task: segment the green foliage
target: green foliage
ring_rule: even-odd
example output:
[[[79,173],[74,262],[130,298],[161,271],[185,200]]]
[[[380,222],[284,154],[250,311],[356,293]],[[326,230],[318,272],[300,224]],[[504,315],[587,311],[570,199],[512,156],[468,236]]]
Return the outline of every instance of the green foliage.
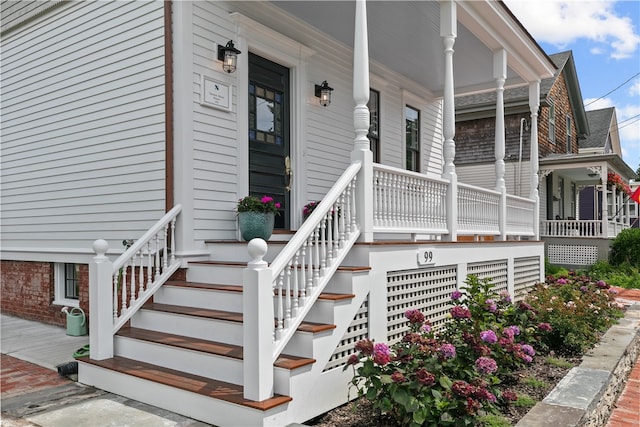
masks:
[[[609,261],[614,266],[618,266],[622,264],[627,263],[636,268],[640,268],[640,228],[630,228],[622,231],[618,234],[612,243]]]
[[[535,311],[537,321],[550,325],[551,331],[541,336],[541,343],[546,349],[554,351],[560,354],[580,354],[596,343],[601,333],[614,323],[617,318],[621,317],[622,312],[615,302],[615,293],[605,281],[595,281],[590,277],[571,274],[569,276],[557,278],[548,275],[545,284],[540,284],[535,287],[534,291],[527,296],[525,300]]]
[[[529,396],[525,394],[519,394],[517,400],[512,403],[514,406],[519,407],[534,407],[537,402],[536,400]]]
[[[523,383],[533,388],[539,388],[537,389],[545,388],[548,384],[544,381],[539,380],[536,378],[532,376],[527,376],[527,377],[523,379]]]
[[[258,198],[254,196],[246,196],[238,201],[237,208],[237,213],[244,212],[273,213],[278,213],[278,209],[280,208],[280,203],[275,203],[273,198],[269,196],[263,196],[262,198]]]
[[[502,416],[490,414],[478,418],[478,422],[480,426],[485,427],[511,427],[512,425],[510,421],[506,418]]]
[[[573,367],[573,364],[565,359],[551,356],[547,356],[544,360],[546,364],[562,368],[569,368]]]
[[[602,280],[611,286],[615,286],[630,289],[640,289],[640,267],[635,267],[628,263],[623,263],[614,267],[606,261],[599,261],[588,269],[587,274],[595,280]]]
[[[605,283],[594,282],[586,276],[570,275],[562,278],[549,277],[547,283],[537,286],[524,301],[514,305],[506,292],[497,293],[490,281],[469,276],[462,291],[454,291],[451,296],[450,321],[437,331],[432,330],[429,321],[417,310],[406,310],[409,329],[400,341],[390,346],[367,339],[356,343],[356,354],[351,355],[345,369],[351,366],[355,374],[350,384],[357,389],[359,395],[371,401],[375,410],[390,417],[402,426],[477,426],[479,418],[484,426],[503,426],[499,413],[512,405],[531,408],[536,402],[531,397],[514,393],[502,385],[531,361],[536,352],[545,354],[550,350],[562,353],[575,353],[593,343],[598,333],[612,324],[622,312],[613,305],[613,296]],[[527,377],[526,382],[532,387],[545,387],[545,382]],[[564,363],[563,359],[547,358],[550,364]]]
[[[545,257],[545,273],[548,277],[550,275],[556,277],[564,276],[568,275],[569,271],[566,268],[549,263],[549,262]]]

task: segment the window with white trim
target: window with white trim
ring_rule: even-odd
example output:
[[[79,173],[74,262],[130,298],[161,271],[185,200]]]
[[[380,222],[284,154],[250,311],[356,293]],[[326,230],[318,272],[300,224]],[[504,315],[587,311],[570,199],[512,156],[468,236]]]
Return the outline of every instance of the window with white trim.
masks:
[[[54,266],[54,275],[55,297],[54,304],[59,305],[73,306],[75,307],[79,306],[79,265],[71,263],[56,263]]]
[[[405,106],[406,152],[406,169],[415,172],[420,172],[420,111],[407,105]]]
[[[572,123],[571,116],[567,114],[566,119],[566,147],[567,153],[571,153],[572,151]]]
[[[380,164],[380,144],[379,133],[380,111],[380,93],[374,89],[370,89],[370,97],[367,105],[370,113],[370,125],[368,135],[370,142],[370,148],[373,154],[373,161]]]
[[[549,100],[549,105],[548,128],[548,140],[554,144],[556,140],[555,135],[556,130],[555,129],[555,106],[552,100]]]

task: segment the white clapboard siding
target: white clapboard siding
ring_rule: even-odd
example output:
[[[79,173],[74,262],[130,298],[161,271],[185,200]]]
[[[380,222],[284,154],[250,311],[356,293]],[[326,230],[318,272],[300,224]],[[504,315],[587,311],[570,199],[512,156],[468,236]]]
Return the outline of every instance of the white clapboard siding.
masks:
[[[456,166],[456,171],[458,178],[458,182],[469,184],[489,189],[495,189],[496,185],[495,163],[484,163],[482,164]],[[531,181],[531,170],[528,159],[522,161],[521,178],[521,185],[517,186],[517,178],[518,163],[510,161],[505,162],[505,174],[504,178],[508,194],[521,196],[527,198],[530,196]]]
[[[237,12],[254,19],[258,19],[262,25],[273,29],[274,37],[285,37],[292,41],[291,45],[278,46],[284,57],[297,58],[300,50],[293,47],[296,43],[315,52],[306,58],[304,65],[305,74],[301,76],[304,93],[295,93],[292,78],[292,95],[297,103],[302,103],[304,121],[297,122],[303,133],[300,141],[292,134],[292,150],[301,153],[300,164],[294,164],[294,176],[306,190],[296,209],[308,201],[321,199],[349,164],[354,138],[353,122],[352,51],[326,34],[321,33],[302,22],[274,10],[272,5],[256,2],[193,2],[190,6],[192,34],[187,39],[192,40],[193,62],[193,187],[193,215],[194,237],[196,241],[211,238],[236,238],[236,218],[234,210],[243,177],[247,167],[239,154],[244,148],[238,146],[239,137],[237,131],[238,109],[238,72],[228,75],[220,70],[220,63],[216,61],[216,46],[248,35],[236,33],[236,26],[230,13]],[[381,163],[402,167],[404,163],[405,140],[402,94],[404,78],[381,66],[372,64],[379,74],[371,82],[372,89],[380,90],[381,114]],[[440,175],[442,167],[441,101],[424,99],[413,93],[414,98],[421,99],[423,159],[424,172]],[[225,111],[200,105],[202,75],[230,85],[232,89],[232,110]],[[313,94],[313,85],[327,80],[334,89],[330,107],[321,107]],[[248,44],[263,44],[264,40],[247,40]]]
[[[1,218],[3,226],[2,246],[5,251],[67,250],[71,252],[87,251],[95,238],[106,238],[112,248],[120,248],[122,239],[137,238],[162,216],[165,207],[164,58],[164,6],[162,2],[70,2],[45,10],[26,22],[14,17],[16,25],[2,37],[3,66],[2,77],[2,171],[3,194]]]

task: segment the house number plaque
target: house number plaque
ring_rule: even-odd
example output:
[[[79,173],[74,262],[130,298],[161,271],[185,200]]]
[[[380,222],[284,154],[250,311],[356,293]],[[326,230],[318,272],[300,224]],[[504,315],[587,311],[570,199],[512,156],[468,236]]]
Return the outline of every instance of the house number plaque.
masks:
[[[435,263],[435,254],[433,250],[429,249],[425,250],[419,250],[417,256],[417,261],[419,265],[434,265]]]

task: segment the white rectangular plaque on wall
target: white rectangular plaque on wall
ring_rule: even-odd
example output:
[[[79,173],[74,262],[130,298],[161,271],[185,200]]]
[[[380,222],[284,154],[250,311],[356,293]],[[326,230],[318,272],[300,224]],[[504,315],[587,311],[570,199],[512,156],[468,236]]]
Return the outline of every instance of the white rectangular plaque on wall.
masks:
[[[232,90],[230,85],[217,81],[203,75],[202,80],[202,96],[201,100],[202,105],[227,111],[231,111]]]

